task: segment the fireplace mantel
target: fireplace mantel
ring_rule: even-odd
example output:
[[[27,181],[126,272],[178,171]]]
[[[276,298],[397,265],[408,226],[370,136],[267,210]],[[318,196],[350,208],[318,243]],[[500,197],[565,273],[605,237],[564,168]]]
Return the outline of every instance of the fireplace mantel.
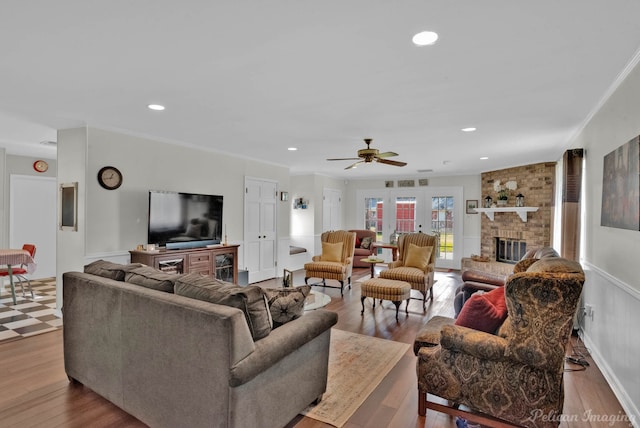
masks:
[[[497,207],[495,208],[476,208],[475,211],[480,213],[484,213],[490,220],[490,221],[494,221],[494,213],[499,212],[513,212],[517,213],[523,222],[527,222],[527,217],[529,212],[534,212],[538,211],[539,207]]]

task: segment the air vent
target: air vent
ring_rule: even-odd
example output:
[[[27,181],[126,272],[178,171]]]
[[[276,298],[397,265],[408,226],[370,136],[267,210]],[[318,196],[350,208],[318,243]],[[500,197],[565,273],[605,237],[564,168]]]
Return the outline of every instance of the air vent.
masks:
[[[57,146],[57,142],[55,141],[41,141],[40,144],[46,146],[52,147],[56,147]]]

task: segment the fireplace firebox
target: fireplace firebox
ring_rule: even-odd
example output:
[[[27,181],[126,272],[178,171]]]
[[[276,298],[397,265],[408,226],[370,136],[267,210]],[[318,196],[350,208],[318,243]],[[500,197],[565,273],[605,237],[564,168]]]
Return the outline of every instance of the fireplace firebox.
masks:
[[[524,240],[495,237],[496,247],[496,259],[498,262],[502,262],[515,264],[523,257],[526,252],[526,243]]]

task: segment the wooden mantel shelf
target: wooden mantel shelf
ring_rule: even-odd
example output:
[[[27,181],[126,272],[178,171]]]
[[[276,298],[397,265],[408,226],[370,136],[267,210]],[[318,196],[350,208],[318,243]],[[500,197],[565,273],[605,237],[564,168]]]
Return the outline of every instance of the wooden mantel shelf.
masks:
[[[499,212],[514,212],[518,214],[523,222],[527,222],[527,217],[529,212],[535,212],[540,208],[536,207],[497,207],[495,208],[476,208],[475,211],[478,212],[483,213],[491,220],[489,221],[494,221],[494,213]]]

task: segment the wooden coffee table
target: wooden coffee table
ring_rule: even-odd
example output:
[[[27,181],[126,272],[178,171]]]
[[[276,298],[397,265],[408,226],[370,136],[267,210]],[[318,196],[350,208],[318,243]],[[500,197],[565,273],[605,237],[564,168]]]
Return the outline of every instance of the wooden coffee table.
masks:
[[[384,259],[370,258],[364,258],[359,260],[370,264],[371,272],[371,278],[374,278],[375,273],[374,269],[376,264],[379,263],[384,263]]]

